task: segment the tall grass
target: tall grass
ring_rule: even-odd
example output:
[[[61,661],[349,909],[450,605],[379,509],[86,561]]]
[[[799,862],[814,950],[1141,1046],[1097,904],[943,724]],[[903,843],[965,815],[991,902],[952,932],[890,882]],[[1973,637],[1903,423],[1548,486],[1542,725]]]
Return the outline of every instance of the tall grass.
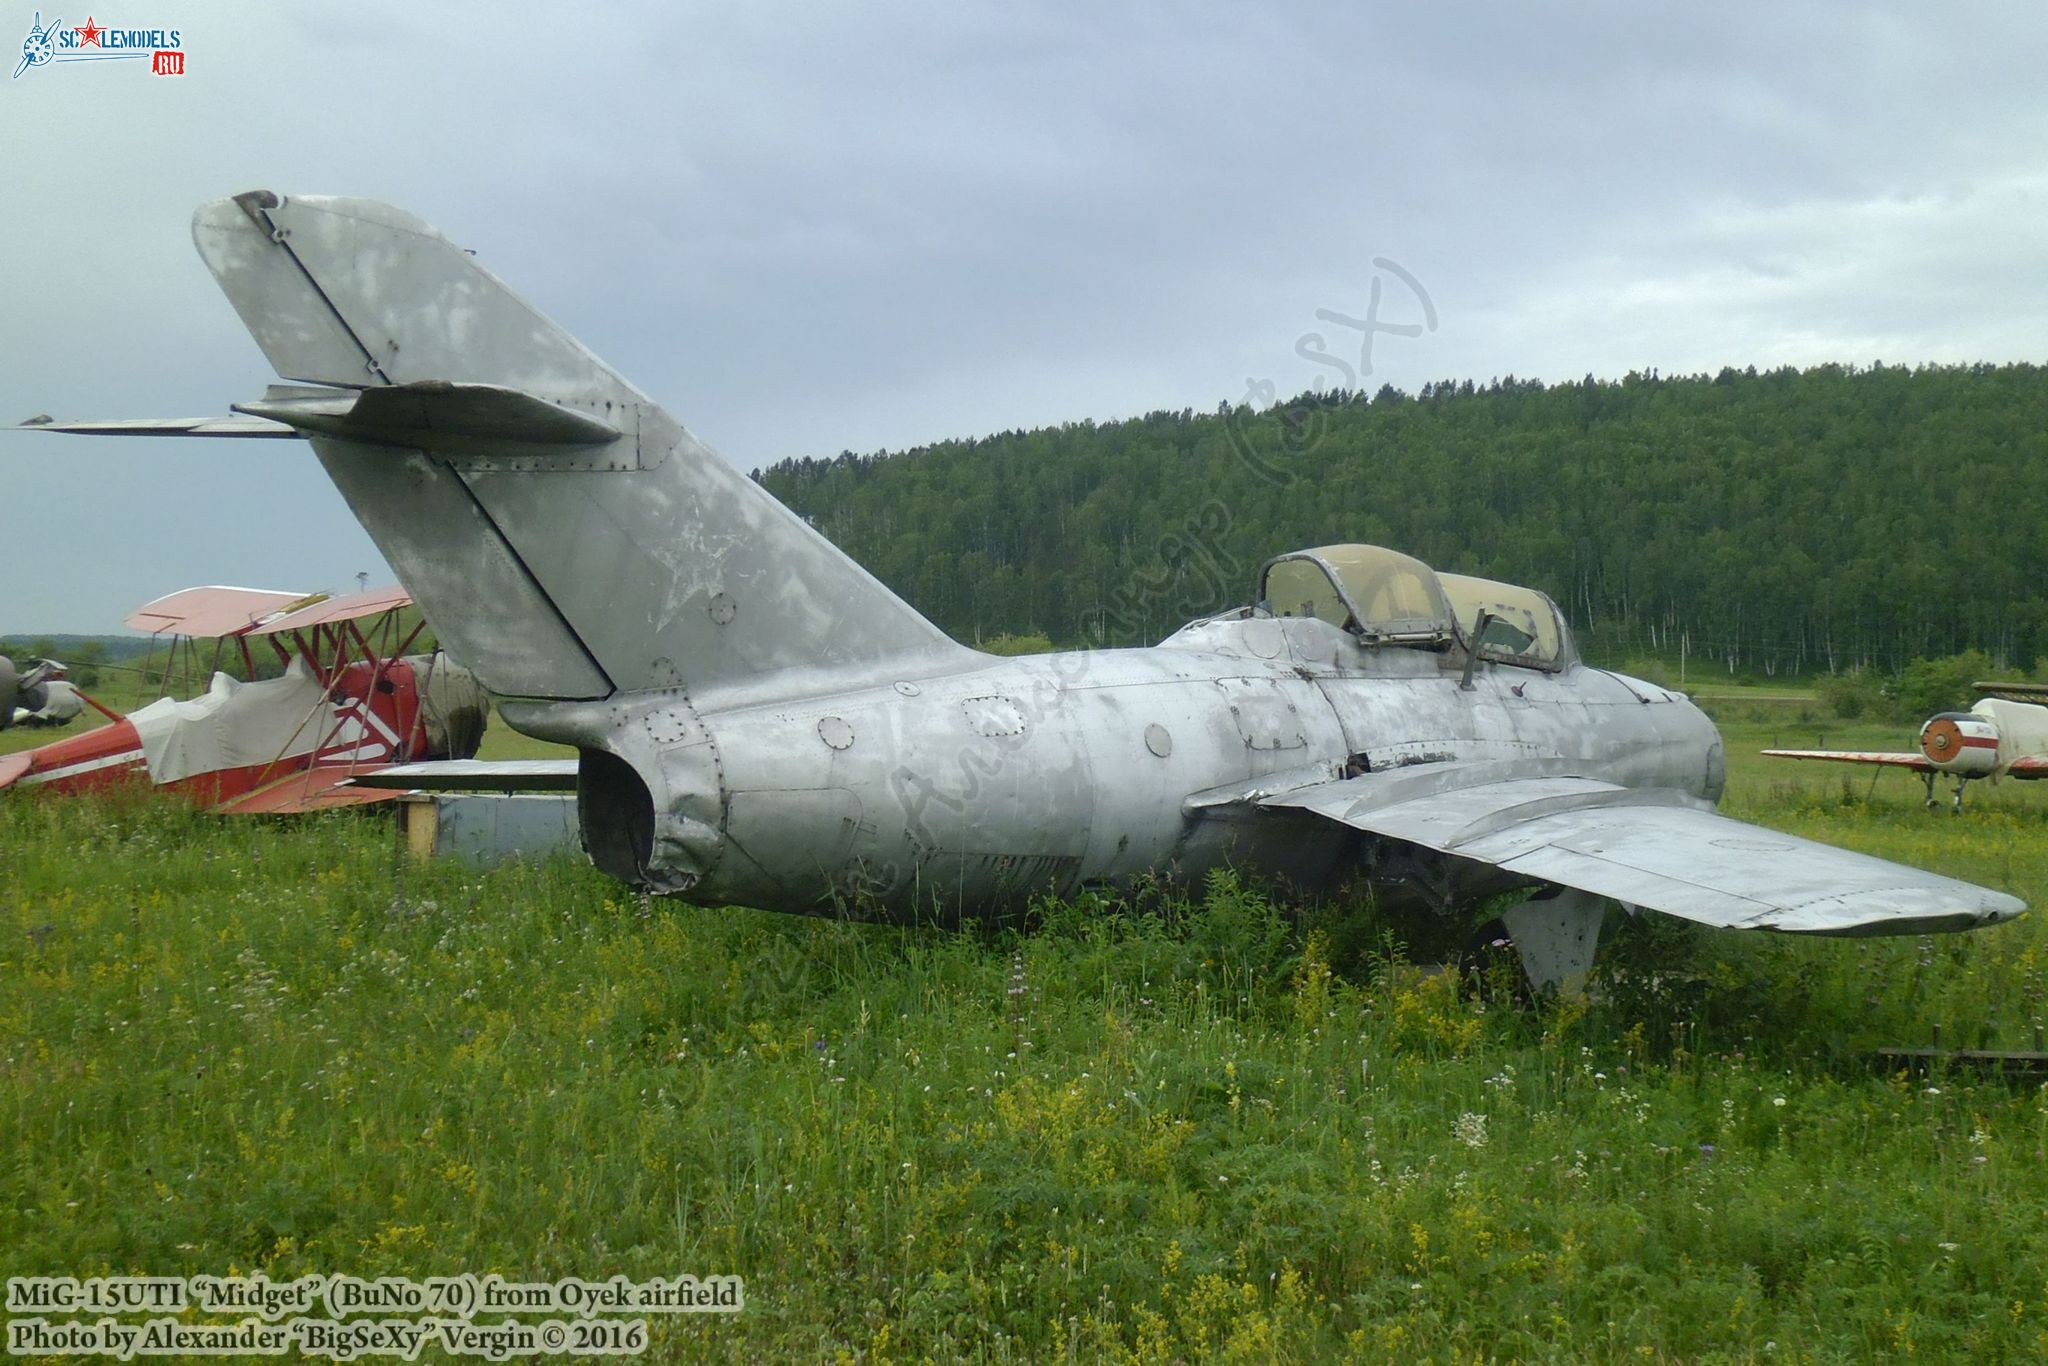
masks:
[[[1388,924],[1336,906],[1293,915],[1227,876],[1183,895],[1044,907],[1022,930],[946,933],[641,902],[572,860],[497,870],[400,865],[387,828],[354,812],[287,824],[219,821],[146,800],[0,802],[0,1257],[5,1273],[504,1273],[522,1279],[741,1273],[749,1307],[735,1318],[655,1321],[651,1358],[1226,1358],[1859,1359],[1890,1354],[2039,1360],[2048,1338],[2048,1091],[1992,1077],[1880,1073],[1862,1051],[1881,1042],[2021,1043],[2043,1010],[2040,920],[1969,936],[1865,943],[1719,935],[1658,921],[1617,927],[1595,1003],[1524,1010],[1403,963]],[[2042,823],[2025,811],[1963,821],[1843,804],[1825,794],[1769,812],[1776,824],[2006,886],[2036,901],[2048,892]]]

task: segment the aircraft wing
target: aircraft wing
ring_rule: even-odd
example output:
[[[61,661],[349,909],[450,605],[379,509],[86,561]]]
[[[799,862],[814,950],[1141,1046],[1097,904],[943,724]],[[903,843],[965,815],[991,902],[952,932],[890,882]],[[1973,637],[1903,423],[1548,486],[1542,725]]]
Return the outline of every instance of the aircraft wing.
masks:
[[[1396,770],[1310,786],[1256,800],[1259,807],[1302,809],[1366,832],[1716,927],[1836,935],[1911,934],[1972,928],[2012,918],[2026,909],[2017,898],[1963,882],[1735,821],[1678,791],[1631,789],[1593,779],[1551,776],[1488,781],[1470,765],[1445,765],[1468,772],[1427,774]]]
[[[334,597],[317,597],[306,605],[266,619],[248,630],[247,634],[256,636],[286,632],[375,616],[410,605],[413,599],[398,584]]]
[[[299,592],[206,585],[165,595],[137,609],[124,621],[128,627],[157,634],[167,632],[198,638],[215,638],[243,634],[279,611],[309,602],[309,595]]]
[[[353,787],[407,791],[575,792],[577,784],[578,759],[483,760],[467,759],[414,762],[358,774],[350,780]]]
[[[354,771],[339,765],[317,765],[282,776],[267,784],[235,797],[212,808],[217,815],[268,815],[299,814],[341,806],[359,805],[396,799],[399,793],[354,787],[348,781]]]
[[[1916,752],[1887,752],[1769,749],[1760,752],[1765,756],[1807,760],[1824,760],[1860,764],[1904,767],[1920,772],[1935,771],[1935,767],[1923,754]]]
[[[1972,690],[1981,695],[2004,700],[2034,704],[2048,704],[2048,683],[2021,681],[1977,681],[1972,684]]]

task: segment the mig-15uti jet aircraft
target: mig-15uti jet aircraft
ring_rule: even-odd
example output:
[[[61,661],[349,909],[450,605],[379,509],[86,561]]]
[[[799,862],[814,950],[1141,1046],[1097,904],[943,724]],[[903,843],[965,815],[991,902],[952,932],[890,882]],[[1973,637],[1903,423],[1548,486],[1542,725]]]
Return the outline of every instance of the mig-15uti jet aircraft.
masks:
[[[43,424],[51,430],[304,438],[450,649],[476,672],[515,729],[577,748],[579,760],[523,775],[576,791],[583,841],[597,867],[627,883],[705,904],[901,916],[993,914],[1038,893],[1118,886],[1158,868],[1191,877],[1225,862],[1278,874],[1309,890],[1360,879],[1448,911],[1514,888],[1532,893],[1504,917],[1533,981],[1553,984],[1585,970],[1609,900],[1721,927],[1837,935],[1914,934],[1988,926],[2025,909],[2013,896],[1719,817],[1724,751],[1714,725],[1682,695],[1581,663],[1555,605],[1538,591],[1445,573],[1391,550],[1345,544],[1278,555],[1260,570],[1254,605],[1191,623],[1155,647],[997,659],[957,644],[425,222],[378,202],[254,192],[202,205],[192,225],[200,254],[285,385],[219,419]],[[374,781],[435,786],[430,765],[401,767]],[[523,781],[516,766],[450,783]]]

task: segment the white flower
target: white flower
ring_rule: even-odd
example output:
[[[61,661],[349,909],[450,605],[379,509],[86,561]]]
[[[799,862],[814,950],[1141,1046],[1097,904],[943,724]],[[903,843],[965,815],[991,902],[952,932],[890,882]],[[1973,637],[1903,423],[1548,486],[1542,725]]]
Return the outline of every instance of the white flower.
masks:
[[[1776,1096],[1773,1100],[1773,1106],[1777,1108],[1783,1108],[1787,1103],[1785,1096]]]
[[[1464,1112],[1453,1122],[1452,1137],[1467,1146],[1475,1149],[1485,1147],[1488,1141],[1487,1118],[1483,1113]]]

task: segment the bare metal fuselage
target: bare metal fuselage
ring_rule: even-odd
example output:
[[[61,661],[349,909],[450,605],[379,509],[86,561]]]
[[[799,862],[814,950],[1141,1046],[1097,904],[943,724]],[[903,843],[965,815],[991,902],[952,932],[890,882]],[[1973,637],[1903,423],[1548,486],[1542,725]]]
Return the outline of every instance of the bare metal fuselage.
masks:
[[[1126,884],[1155,870],[1190,878],[1227,860],[1314,889],[1361,877],[1441,905],[1517,885],[1550,890],[1501,913],[1536,984],[1564,983],[1587,968],[1609,901],[1723,928],[1840,935],[1975,929],[2022,913],[2016,896],[1716,816],[1724,755],[1712,724],[1681,696],[1577,664],[1555,603],[1528,588],[1438,570],[1395,549],[1346,543],[1282,552],[1260,570],[1253,609],[1193,624],[1156,648],[997,659],[962,647],[430,226],[388,204],[254,191],[199,207],[194,243],[284,383],[225,418],[34,424],[72,432],[306,440],[441,636],[526,733],[573,744],[583,839],[597,865],[629,883],[707,903],[913,916],[985,915],[1047,893]],[[394,782],[475,783],[474,765],[423,765]]]
[[[1711,803],[1723,785],[1723,748],[1713,724],[1680,694],[1576,664],[1555,673],[1482,661],[1461,687],[1463,653],[1371,646],[1317,619],[1236,615],[1193,624],[1158,647],[1003,659],[962,651],[950,670],[806,696],[642,694],[595,703],[507,704],[514,726],[586,750],[581,807],[592,856],[613,875],[702,903],[946,918],[1012,909],[1036,893],[1123,886],[1155,870],[1191,878],[1223,862],[1277,876],[1312,891],[1365,875],[1382,889],[1450,901],[1527,881],[1454,858],[1421,867],[1407,849],[1374,850],[1371,838],[1302,813],[1248,811],[1237,799],[1266,778],[1320,766],[1324,773],[1480,762],[1533,773],[1564,770],[1633,787],[1675,789]]]

